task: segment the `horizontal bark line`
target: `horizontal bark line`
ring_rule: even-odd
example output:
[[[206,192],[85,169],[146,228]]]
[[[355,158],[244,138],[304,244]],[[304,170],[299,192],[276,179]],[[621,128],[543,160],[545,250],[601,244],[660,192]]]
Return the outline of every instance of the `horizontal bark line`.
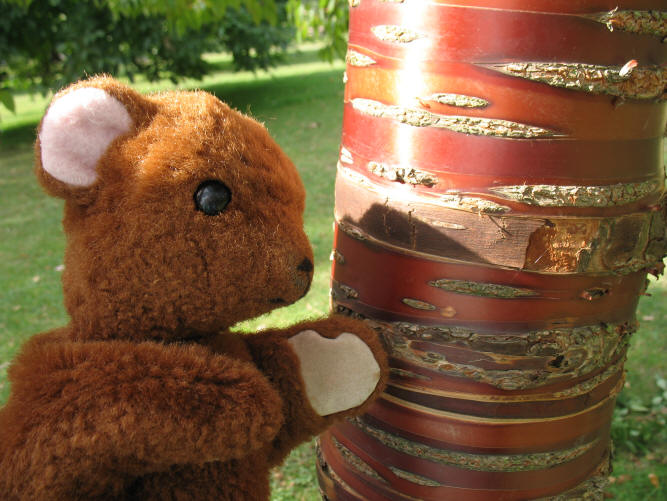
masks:
[[[354,108],[362,113],[378,118],[386,118],[415,127],[430,127],[438,129],[446,129],[454,132],[472,135],[520,139],[529,139],[563,137],[565,135],[544,128],[497,118],[483,118],[466,116],[444,115],[438,114],[416,107],[390,105],[364,98],[353,98],[351,103]]]
[[[658,202],[665,191],[664,187],[665,177],[663,172],[657,172],[651,176],[642,176],[604,183],[594,179],[572,179],[559,180],[548,176],[534,175],[526,169],[526,175],[522,176],[517,172],[510,176],[506,174],[466,173],[447,165],[422,165],[423,162],[397,159],[393,161],[380,154],[376,154],[377,158],[368,158],[343,146],[340,150],[338,172],[352,181],[389,196],[398,196],[429,201],[437,200],[440,195],[454,195],[489,199],[498,203],[511,203],[510,209],[515,212],[538,214],[527,210],[533,208],[554,208],[593,209],[589,211],[577,211],[576,214],[608,216],[609,209],[638,210],[624,206],[641,203],[643,207],[650,208]],[[411,190],[395,191],[398,185],[410,186]],[[612,215],[622,212],[617,210]]]
[[[398,477],[411,483],[423,486],[430,487],[439,487],[443,486],[443,484],[434,480],[395,467],[389,465],[389,469]]]
[[[667,36],[667,12],[655,10],[622,10],[617,7],[609,11],[590,14],[581,14],[577,16],[604,24],[612,33],[615,29],[632,33],[661,37]],[[408,43],[425,36],[409,29],[395,25],[378,25],[372,31],[380,40],[401,43]],[[394,0],[392,2],[403,3],[403,0]]]
[[[481,188],[474,194],[466,188],[439,190],[437,186],[440,180],[435,174],[409,165],[393,165],[370,160],[365,167],[369,173],[377,177],[402,184],[435,188],[431,191],[404,193],[403,197],[422,198],[424,202],[437,203],[475,212],[501,213],[508,212],[512,209],[488,199],[483,196],[499,197],[510,201],[532,206],[554,208],[564,207],[583,208],[603,208],[616,207],[635,203],[650,196],[657,198],[664,192],[664,178],[634,182],[603,185],[570,185],[540,184],[498,185]],[[338,172],[352,181],[376,191],[387,190],[382,186],[357,170],[348,166],[355,166],[355,157],[345,148],[345,154],[341,153]]]
[[[555,179],[545,184],[579,184],[579,179],[586,179],[588,184],[601,185],[631,182],[643,179],[656,179],[664,176],[662,141],[664,122],[651,138],[626,139],[520,140],[506,140],[496,141],[493,137],[475,136],[426,127],[408,127],[394,120],[379,120],[375,117],[359,112],[348,102],[344,107],[343,146],[352,154],[361,171],[362,162],[374,161],[390,165],[405,164],[432,173],[515,178],[518,185],[525,180],[530,184],[542,184],[542,179]]]
[[[632,9],[621,10],[614,2],[608,2],[612,7],[607,11],[590,14],[586,12],[588,8],[585,4],[581,6],[571,5],[571,2],[563,1],[559,10],[559,2],[552,1],[548,4],[538,1],[509,2],[504,6],[496,0],[479,0],[475,1],[463,0],[438,0],[432,4],[450,7],[455,6],[474,9],[491,7],[495,10],[508,11],[516,10],[521,12],[540,13],[551,13],[559,15],[569,15],[583,17],[607,24],[612,20],[612,26],[608,26],[611,32],[616,27],[613,22],[622,23],[625,17],[629,18],[628,23],[655,23],[659,24],[663,20],[667,21],[667,13],[657,9],[660,3],[655,1],[656,8]],[[378,0],[379,2],[389,4],[403,4],[407,0]],[[349,0],[350,7],[357,7],[361,4],[361,0]],[[638,28],[632,28],[632,32],[639,32]],[[661,29],[667,29],[663,25]],[[578,13],[579,8],[582,12]]]
[[[382,476],[366,462],[344,445],[332,434],[330,436],[333,444],[349,467],[358,472],[381,482],[387,483]]]
[[[526,356],[545,357],[550,361],[559,360],[559,366],[573,370],[573,376],[578,377],[585,372],[592,372],[611,363],[627,345],[629,336],[637,330],[638,325],[637,321],[615,324],[599,323],[591,325],[571,327],[553,327],[540,330],[529,330],[513,332],[475,329],[463,326],[430,324],[424,324],[403,321],[389,322],[367,317],[351,308],[335,303],[335,312],[363,320],[382,335],[386,344],[390,347],[396,344],[406,345],[410,340],[430,342],[467,348],[481,352],[514,357]],[[577,366],[572,365],[571,358],[578,359],[580,366],[587,365],[586,369],[576,372]]]
[[[548,86],[541,82],[505,74],[471,63],[443,63],[440,67],[420,69],[420,81],[415,81],[412,68],[394,67],[395,61],[375,56],[376,64],[366,67],[348,66],[344,100],[351,108],[353,99],[367,99],[387,104],[416,108],[443,115],[459,115],[508,120],[513,122],[532,125],[566,134],[553,139],[568,143],[587,140],[618,141],[660,138],[664,130],[664,109],[660,100],[627,99],[603,94],[585,94],[562,87]],[[453,134],[443,129],[434,129],[441,138]],[[404,131],[408,127],[397,121],[396,126]],[[368,131],[358,139],[375,133]]]
[[[398,59],[439,62],[451,61],[496,62],[511,60],[564,61],[593,62],[604,65],[612,65],[634,59],[659,63],[665,59],[660,36],[640,35],[635,32],[616,29],[612,32],[595,19],[581,17],[591,11],[578,12],[573,6],[558,15],[539,11],[545,8],[529,9],[502,9],[496,4],[490,9],[442,4],[431,2],[414,7],[409,4],[380,6],[371,1],[361,3],[359,7],[351,11],[349,44]],[[377,35],[373,31],[379,27],[383,27]],[[597,9],[605,9],[599,3]]]
[[[590,450],[597,444],[599,439],[564,450],[550,451],[539,453],[517,454],[476,454],[438,448],[414,441],[383,429],[377,428],[361,418],[352,418],[347,421],[365,434],[377,440],[384,445],[401,453],[416,457],[440,464],[476,471],[493,472],[508,472],[530,471],[551,468],[573,460],[583,455]]]

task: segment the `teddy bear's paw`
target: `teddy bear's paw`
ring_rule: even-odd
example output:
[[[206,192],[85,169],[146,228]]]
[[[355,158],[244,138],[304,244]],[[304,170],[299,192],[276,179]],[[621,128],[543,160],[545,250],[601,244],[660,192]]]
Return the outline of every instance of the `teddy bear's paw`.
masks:
[[[373,392],[380,378],[381,370],[370,348],[356,335],[346,332],[333,339],[323,337],[314,330],[305,330],[290,338],[288,342],[299,358],[301,366],[301,374],[305,384],[306,393],[312,407],[319,415],[324,416],[354,408],[364,403]]]

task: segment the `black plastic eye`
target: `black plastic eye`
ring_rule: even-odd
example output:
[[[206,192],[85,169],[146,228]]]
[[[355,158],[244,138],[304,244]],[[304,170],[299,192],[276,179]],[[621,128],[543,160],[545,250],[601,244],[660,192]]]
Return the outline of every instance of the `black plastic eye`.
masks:
[[[231,192],[227,186],[221,182],[213,180],[206,181],[199,185],[194,195],[194,199],[197,209],[210,216],[214,216],[219,214],[224,210],[231,200]]]

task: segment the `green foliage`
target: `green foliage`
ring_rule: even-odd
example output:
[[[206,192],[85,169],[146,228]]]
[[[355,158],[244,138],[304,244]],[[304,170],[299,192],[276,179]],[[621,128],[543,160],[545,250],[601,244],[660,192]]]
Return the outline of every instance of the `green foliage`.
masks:
[[[213,36],[219,40],[220,48],[231,52],[236,70],[261,68],[266,69],[282,59],[282,55],[294,37],[294,30],[286,24],[286,16],[285,1],[277,2],[280,24],[271,24],[267,22],[256,22],[257,12],[253,12],[252,1],[245,6],[235,10],[228,10],[222,25]]]
[[[291,23],[297,28],[297,42],[301,42],[314,39],[325,43],[319,54],[324,60],[331,61],[337,58],[344,58],[347,48],[347,36],[349,17],[348,0],[288,0],[287,9]]]
[[[667,380],[657,376],[656,380],[657,390],[648,402],[640,396],[636,396],[626,390],[619,395],[612,422],[612,439],[617,450],[624,450],[636,454],[646,454],[658,444],[667,444]]]
[[[319,492],[315,471],[315,465],[316,457],[314,451],[314,442],[310,442],[299,447],[292,452],[281,468],[274,469],[271,474],[271,501],[315,501],[321,499]]]
[[[11,111],[14,105],[12,95],[19,91],[42,92],[61,87],[84,76],[100,73],[126,75],[131,79],[140,74],[152,81],[166,78],[175,81],[183,77],[200,78],[212,69],[202,57],[205,52],[231,51],[236,68],[247,69],[266,68],[275,63],[292,38],[294,32],[286,23],[285,0],[268,1],[213,0],[201,1],[184,0],[169,2],[150,0],[114,0],[107,2],[100,0],[34,0],[21,2],[0,0],[0,102]]]

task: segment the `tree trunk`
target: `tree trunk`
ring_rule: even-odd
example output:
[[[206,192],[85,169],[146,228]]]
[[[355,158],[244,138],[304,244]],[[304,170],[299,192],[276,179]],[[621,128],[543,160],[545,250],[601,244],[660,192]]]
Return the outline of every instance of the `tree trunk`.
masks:
[[[321,438],[318,469],[322,491],[329,500],[492,500],[600,498],[609,469],[610,425],[615,398],[624,383],[623,367],[629,335],[636,329],[635,312],[639,296],[646,290],[646,272],[661,273],[665,244],[664,184],[662,141],[666,117],[667,12],[657,12],[665,0],[476,0],[472,1],[352,0],[343,134],[336,189],[336,230],[332,293],[334,310],[367,319],[383,336],[391,356],[392,377],[384,397],[362,417],[340,424]]]

